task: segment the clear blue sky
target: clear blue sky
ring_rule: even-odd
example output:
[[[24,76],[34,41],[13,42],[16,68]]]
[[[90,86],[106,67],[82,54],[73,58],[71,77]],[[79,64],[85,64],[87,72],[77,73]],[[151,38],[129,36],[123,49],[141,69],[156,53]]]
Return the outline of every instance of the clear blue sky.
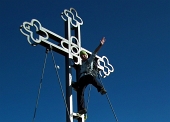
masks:
[[[115,72],[103,80],[106,89],[115,111],[118,118],[119,122],[169,122],[170,110],[170,0],[105,0],[101,1],[95,0],[92,1],[88,0],[63,0],[59,1],[55,0],[48,1],[44,0],[0,0],[0,13],[1,17],[0,22],[0,58],[0,122],[31,122],[33,117],[34,110],[38,88],[41,76],[45,53],[45,48],[39,45],[35,47],[31,46],[27,41],[25,36],[19,30],[19,26],[25,21],[29,22],[34,18],[40,21],[42,26],[64,37],[64,23],[60,16],[64,9],[75,8],[82,19],[84,23],[81,27],[82,46],[92,52],[98,44],[100,39],[105,36],[107,41],[98,54],[100,56],[106,55],[110,62],[115,67]],[[41,94],[35,122],[65,122],[65,107],[50,53],[48,56]],[[87,122],[116,122],[109,105],[105,96],[99,94],[93,86],[89,105]],[[65,91],[64,57],[55,53],[56,64],[60,66],[59,74]],[[74,112],[76,112],[76,94],[73,90],[74,108]]]

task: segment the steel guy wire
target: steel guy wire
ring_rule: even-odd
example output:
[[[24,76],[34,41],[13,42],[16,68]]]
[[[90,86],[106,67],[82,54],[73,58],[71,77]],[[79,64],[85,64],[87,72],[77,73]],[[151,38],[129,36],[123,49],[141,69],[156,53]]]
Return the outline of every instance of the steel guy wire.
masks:
[[[112,105],[108,95],[106,92],[106,97],[108,101],[112,111],[115,118],[116,122],[118,122],[118,119]],[[100,81],[104,88],[104,85],[100,77],[99,75],[99,77]]]
[[[45,56],[43,68],[41,78],[39,86],[38,93],[36,101],[36,105],[35,108],[32,122],[34,122],[36,116],[36,112],[38,107],[38,103],[40,95],[42,85],[43,75],[44,77],[44,72],[46,64],[46,61],[49,50],[47,48],[46,51],[46,55]]]
[[[64,93],[60,79],[59,75],[56,64],[52,50],[52,49],[51,44],[50,47],[51,49],[50,49],[53,61],[56,72],[58,80],[60,87],[61,93],[62,91],[62,96],[64,101],[67,112],[67,113],[70,119],[70,116],[68,108],[65,97]],[[70,121],[71,122],[71,118]]]

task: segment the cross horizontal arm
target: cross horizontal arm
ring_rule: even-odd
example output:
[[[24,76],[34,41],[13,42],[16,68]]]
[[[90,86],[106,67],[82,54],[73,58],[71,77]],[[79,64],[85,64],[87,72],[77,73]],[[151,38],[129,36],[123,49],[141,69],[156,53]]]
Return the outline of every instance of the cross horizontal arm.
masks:
[[[77,38],[74,36],[69,35],[69,37],[68,39],[64,38],[57,34],[41,26],[41,24],[38,20],[34,19],[32,19],[30,23],[28,22],[24,22],[22,26],[20,28],[21,33],[22,33],[26,36],[28,41],[31,45],[35,46],[38,44],[39,44],[47,48],[51,48],[54,51],[63,55],[64,56],[68,56],[69,54],[69,58],[73,59],[76,65],[81,65],[81,59],[79,55],[79,53],[81,50],[85,50],[90,56],[92,53],[84,48],[81,47],[81,44],[79,38]],[[110,73],[111,72],[115,71],[114,70],[113,66],[110,63],[109,65],[109,60],[104,56],[102,57],[96,56],[96,60],[98,64],[98,68],[104,73],[104,77],[108,76]],[[38,38],[34,38],[34,34],[36,34],[36,33],[40,34]],[[30,27],[31,28],[35,28],[36,30],[36,32],[31,31]],[[49,40],[51,39],[58,43],[58,44],[53,43]],[[104,66],[100,65],[103,64]],[[77,42],[72,42],[75,41]]]
[[[42,36],[46,35],[45,34],[44,31],[47,32],[48,35],[50,39],[55,40],[53,41],[59,42],[59,45],[57,45],[53,43],[48,40],[42,40],[39,44],[47,48],[50,48],[48,47],[52,46],[52,50],[61,54],[65,56],[68,54],[68,50],[62,48],[60,43],[63,41],[66,42],[70,42],[68,40],[64,38],[57,34],[56,34],[53,32],[43,27],[42,28],[42,29],[36,32]],[[68,44],[64,43],[63,46],[67,48],[68,46]]]

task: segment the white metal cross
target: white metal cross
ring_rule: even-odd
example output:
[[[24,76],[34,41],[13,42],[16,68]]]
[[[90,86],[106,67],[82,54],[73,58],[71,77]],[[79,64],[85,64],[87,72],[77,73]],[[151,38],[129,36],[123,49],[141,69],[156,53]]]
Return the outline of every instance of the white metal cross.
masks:
[[[52,50],[61,54],[65,56],[69,59],[73,59],[76,65],[81,65],[82,62],[81,61],[80,54],[79,54],[81,50],[85,50],[88,54],[91,54],[91,52],[81,47],[81,39],[80,26],[83,25],[83,20],[79,17],[77,12],[74,8],[70,8],[70,10],[65,9],[64,12],[61,13],[61,17],[65,22],[66,29],[65,32],[65,38],[43,27],[39,21],[35,19],[32,19],[31,22],[23,22],[23,23],[20,28],[21,33],[25,35],[26,36],[28,41],[32,46],[37,46],[35,45],[39,44],[46,47],[47,48],[52,47]],[[100,75],[105,78],[105,77],[110,75],[110,73],[114,71],[114,70],[113,66],[109,63],[109,61],[106,56],[101,56],[103,57],[96,56],[97,60],[98,67],[100,70]],[[69,109],[70,115],[73,115],[74,115],[73,111],[72,102],[72,93],[70,92],[68,93],[69,99],[67,100],[71,102],[67,103],[69,104]],[[68,82],[68,89],[70,88],[72,80],[72,77],[70,69],[71,66],[70,65],[68,61],[68,72],[67,76]],[[73,28],[76,28],[76,37],[75,35],[71,35],[71,32]],[[60,44],[55,44],[49,41],[49,39],[53,39],[55,41],[59,43]],[[37,39],[36,37],[35,39],[34,34],[38,33],[39,35]],[[29,28],[35,28],[36,32],[36,33],[30,30],[32,29]],[[70,117],[71,122],[73,122],[73,117],[71,116]],[[83,117],[82,119],[82,122],[84,121]]]

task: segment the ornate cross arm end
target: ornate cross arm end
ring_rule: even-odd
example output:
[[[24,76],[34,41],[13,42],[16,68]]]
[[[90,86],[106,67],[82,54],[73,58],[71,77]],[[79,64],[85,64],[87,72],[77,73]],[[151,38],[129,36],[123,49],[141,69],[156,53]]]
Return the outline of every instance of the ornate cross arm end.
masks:
[[[35,46],[43,40],[47,40],[49,37],[46,31],[44,30],[43,29],[40,22],[38,20],[34,19],[32,19],[31,22],[23,22],[23,23],[20,27],[20,29],[21,33],[27,37],[27,40],[29,43],[30,44],[33,46]],[[45,35],[43,36],[40,35],[37,37],[34,36],[38,34],[36,33],[40,30],[43,31]]]
[[[65,9],[64,12],[61,13],[61,18],[65,21],[70,21],[71,25],[75,27],[78,27],[79,25],[83,25],[83,20],[79,17],[77,12],[74,8],[70,8],[70,10]]]
[[[108,58],[105,56],[103,56],[97,60],[99,70],[100,69],[101,69],[100,74],[101,77],[105,78],[105,77],[110,75],[111,72],[114,72],[114,68],[113,67],[109,62]],[[103,64],[103,65],[102,66],[102,64]]]

